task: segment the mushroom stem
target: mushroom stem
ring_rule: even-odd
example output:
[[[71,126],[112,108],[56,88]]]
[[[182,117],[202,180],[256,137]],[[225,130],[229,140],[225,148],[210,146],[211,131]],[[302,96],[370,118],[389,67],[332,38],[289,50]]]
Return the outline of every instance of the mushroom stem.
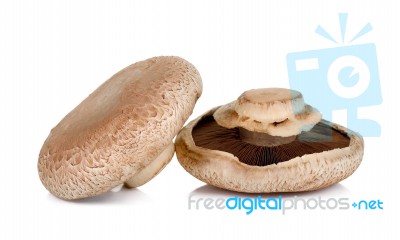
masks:
[[[242,141],[246,142],[253,145],[260,146],[265,146],[269,147],[278,146],[292,142],[296,139],[296,135],[287,137],[273,136],[265,133],[255,132],[250,131],[243,128],[239,128],[239,134]]]
[[[127,180],[124,184],[126,187],[131,188],[135,188],[140,186],[146,183],[156,176],[171,160],[175,152],[175,146],[173,142],[171,142],[163,151],[160,155],[155,158],[148,166],[139,172],[130,179]]]

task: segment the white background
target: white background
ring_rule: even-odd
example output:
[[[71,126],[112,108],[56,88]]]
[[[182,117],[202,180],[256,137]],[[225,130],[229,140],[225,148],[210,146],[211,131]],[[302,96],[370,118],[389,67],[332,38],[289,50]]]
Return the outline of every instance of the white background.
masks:
[[[395,239],[400,235],[393,225],[399,222],[399,179],[398,138],[399,38],[400,7],[397,1],[278,1],[163,1],[19,1],[0,1],[0,44],[1,156],[0,179],[3,187],[0,208],[0,239],[127,239],[150,238],[225,239],[264,238],[275,239],[294,237],[314,239],[335,239],[366,238]],[[234,194],[206,186],[186,173],[175,158],[160,175],[141,188],[105,194],[95,198],[71,202],[62,201],[50,195],[42,185],[37,175],[37,158],[41,147],[50,130],[65,115],[107,78],[129,64],[158,55],[178,55],[193,63],[202,74],[204,90],[191,119],[214,106],[231,101],[247,89],[272,86],[289,87],[286,68],[286,53],[337,46],[313,33],[318,23],[339,39],[340,34],[337,16],[338,12],[348,12],[348,35],[352,36],[369,21],[375,29],[355,43],[374,42],[377,48],[383,98],[383,104],[363,111],[365,115],[381,123],[382,137],[365,139],[365,155],[361,166],[351,177],[328,189],[299,196],[347,197],[353,199],[379,199],[384,202],[384,210],[378,211],[292,211],[283,216],[279,213],[258,211],[248,216],[242,211],[188,210],[188,195],[192,193],[198,196],[230,196]]]

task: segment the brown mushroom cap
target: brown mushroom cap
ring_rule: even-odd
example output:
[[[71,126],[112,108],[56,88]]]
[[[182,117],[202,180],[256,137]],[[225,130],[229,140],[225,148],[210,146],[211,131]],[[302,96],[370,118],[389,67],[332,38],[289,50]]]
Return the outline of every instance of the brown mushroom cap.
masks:
[[[202,84],[200,75],[193,65],[180,57],[155,57],[129,66],[117,73],[105,82],[62,119],[60,123],[52,129],[40,152],[38,163],[39,176],[44,186],[54,195],[63,199],[78,199],[97,195],[125,182],[127,186],[134,187],[144,184],[156,175],[171,159],[174,153],[174,146],[172,141],[191,113],[197,100],[200,96],[202,91]]]
[[[247,130],[248,125],[260,127],[273,128],[274,116],[264,117],[264,122],[255,123],[247,118],[255,118],[250,111],[242,110],[241,115],[246,114],[245,119],[231,107],[238,102],[234,102],[224,106],[215,108],[189,123],[178,135],[175,143],[178,160],[188,172],[200,180],[218,187],[234,191],[256,193],[309,191],[323,188],[338,182],[350,176],[357,168],[361,162],[363,154],[363,140],[361,136],[343,127],[324,120],[314,123],[310,129],[299,131],[298,135],[280,136],[274,136],[262,131]],[[300,107],[296,112],[286,111],[287,116],[305,113]],[[270,114],[281,107],[264,110]],[[260,116],[257,121],[262,118],[262,110],[254,112]],[[223,123],[229,123],[224,126],[219,123],[221,119]],[[263,97],[262,101],[273,98]],[[227,115],[228,120],[221,118]],[[307,107],[303,101],[303,107]],[[290,99],[287,103],[292,104]],[[284,124],[281,129],[285,130]],[[289,128],[293,127],[289,123]]]

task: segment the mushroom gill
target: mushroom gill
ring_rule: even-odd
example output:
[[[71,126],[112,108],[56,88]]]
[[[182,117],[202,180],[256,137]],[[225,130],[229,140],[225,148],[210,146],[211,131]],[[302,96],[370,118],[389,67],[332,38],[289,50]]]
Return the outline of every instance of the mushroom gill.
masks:
[[[335,149],[348,147],[350,143],[350,138],[345,134],[335,129],[323,121],[316,124],[311,130],[292,137],[279,137],[273,136],[263,133],[255,133],[238,127],[229,129],[218,125],[213,116],[209,115],[201,119],[193,129],[192,136],[196,145],[203,148],[228,152],[237,157],[239,161],[248,165],[259,166],[265,166],[287,161],[294,158],[308,154],[318,153]]]

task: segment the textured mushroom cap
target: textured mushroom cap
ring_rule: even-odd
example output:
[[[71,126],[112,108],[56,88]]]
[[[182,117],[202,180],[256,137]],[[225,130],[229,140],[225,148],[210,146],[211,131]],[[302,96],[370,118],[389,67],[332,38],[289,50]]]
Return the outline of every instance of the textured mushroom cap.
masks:
[[[120,184],[134,179],[136,175],[140,175],[139,185],[145,183],[171,160],[173,152],[172,140],[176,135],[192,112],[194,106],[202,91],[202,84],[200,75],[193,65],[180,57],[155,57],[129,66],[117,73],[105,82],[62,119],[60,123],[52,129],[40,152],[38,163],[39,176],[44,186],[55,196],[65,199],[76,199],[94,196],[107,191]],[[151,171],[142,171],[156,159],[161,159],[157,164],[159,168]]]
[[[333,128],[348,136],[350,139],[349,147],[335,149],[318,153],[308,154],[294,158],[284,162],[262,166],[252,166],[239,161],[237,157],[230,153],[222,151],[203,148],[196,145],[192,135],[193,128],[204,118],[215,115],[214,112],[219,108],[214,108],[191,122],[181,130],[176,139],[176,151],[178,160],[185,170],[198,179],[209,184],[222,188],[239,192],[258,193],[283,192],[291,192],[308,191],[320,189],[336,183],[350,176],[358,167],[362,160],[364,146],[363,142],[363,138],[359,135],[339,125],[333,124]]]

